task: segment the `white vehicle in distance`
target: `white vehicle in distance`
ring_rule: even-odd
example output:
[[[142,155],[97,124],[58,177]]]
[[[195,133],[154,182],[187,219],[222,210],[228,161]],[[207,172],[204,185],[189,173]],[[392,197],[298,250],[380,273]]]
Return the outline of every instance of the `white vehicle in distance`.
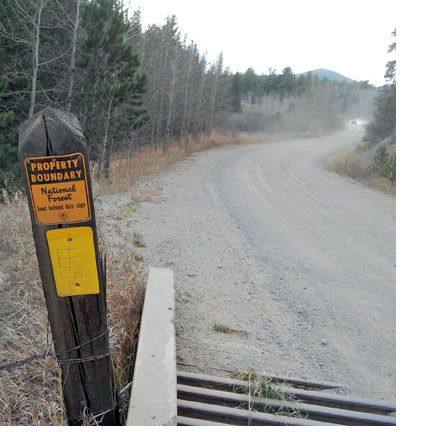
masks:
[[[356,118],[348,121],[349,126],[350,125],[357,126],[365,126],[368,122],[366,120],[358,118]]]

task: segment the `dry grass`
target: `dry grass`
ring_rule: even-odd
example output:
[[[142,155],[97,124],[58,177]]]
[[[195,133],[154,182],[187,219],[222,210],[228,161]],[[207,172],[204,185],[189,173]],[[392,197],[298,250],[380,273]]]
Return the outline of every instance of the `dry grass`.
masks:
[[[132,380],[135,357],[140,325],[142,308],[145,290],[143,276],[135,256],[130,250],[111,250],[108,254],[108,275],[107,279],[108,301],[108,324],[112,332],[111,342],[114,374],[118,388],[123,388]],[[120,412],[124,425],[126,420],[129,398],[129,393],[124,393],[120,405]]]
[[[164,201],[165,200],[158,191],[155,191],[147,189],[138,189],[134,190],[131,190],[131,200],[137,203],[143,202],[160,203]]]
[[[20,194],[10,195],[3,191],[0,207],[0,323],[0,366],[38,354],[43,354],[53,349],[47,318],[47,314],[31,230],[29,212],[25,198]],[[108,322],[110,329],[110,338],[115,378],[119,388],[123,387],[131,379],[144,294],[143,278],[140,269],[142,257],[137,257],[128,250],[113,250],[106,247],[108,275],[107,279],[108,305]],[[12,369],[0,369],[0,425],[65,425],[65,413],[62,399],[61,372],[54,358],[46,357]],[[128,397],[126,391],[122,397],[120,411],[124,418],[127,411]],[[92,424],[91,418],[87,417],[86,424]],[[103,228],[99,234],[104,239]]]
[[[133,156],[129,158],[120,154],[115,157],[110,166],[110,175],[108,180],[101,181],[94,184],[94,190],[95,194],[107,193],[114,193],[130,191],[132,185],[140,178],[144,176],[153,174],[172,165],[176,162],[183,159],[193,153],[204,150],[229,144],[237,144],[241,142],[247,142],[247,138],[244,136],[233,137],[232,135],[214,133],[209,136],[205,136],[200,138],[189,138],[187,143],[182,143],[175,141],[166,143],[165,148],[159,147],[155,149],[153,146],[146,146],[136,151]],[[96,172],[97,168],[95,165],[92,172]]]
[[[286,384],[276,385],[270,379],[259,374],[253,371],[247,371],[249,372],[237,373],[232,375],[233,378],[249,382],[248,383],[247,389],[242,391],[252,398],[265,399],[271,399],[277,401],[285,402],[289,404],[290,408],[280,408],[276,409],[270,404],[264,406],[264,408],[260,407],[255,407],[253,403],[249,403],[247,406],[243,405],[239,407],[251,411],[259,411],[272,414],[286,416],[302,418],[301,414],[295,406],[295,402],[301,402],[301,400],[297,399],[287,389]]]
[[[141,234],[136,232],[137,233],[134,233],[132,238],[132,242],[135,247],[142,248],[146,247],[146,243],[145,243]]]
[[[325,162],[325,167],[329,170],[337,173],[341,175],[350,177],[360,181],[368,186],[382,191],[389,194],[396,194],[396,188],[389,179],[382,177],[375,176],[371,174],[371,168],[373,163],[370,152],[364,152],[360,150],[354,149],[335,155],[329,160]]]
[[[373,188],[381,190],[388,194],[393,195],[397,194],[396,193],[396,186],[392,184],[390,180],[383,177],[371,176],[366,179],[365,180],[365,184]]]
[[[26,199],[19,193],[12,195],[0,190],[0,273],[0,354],[0,367],[11,362],[46,352],[52,348],[50,331],[31,230],[31,224]],[[143,264],[144,257],[124,249],[106,247],[108,272],[107,283],[108,321],[110,329],[114,374],[119,387],[127,385],[132,375],[144,293],[143,278],[140,269]],[[62,399],[61,372],[55,361],[49,357],[10,369],[0,369],[0,425],[65,425],[65,413]],[[243,134],[236,135],[213,134],[198,140],[190,139],[187,144],[169,143],[165,151],[149,147],[141,149],[131,159],[118,157],[111,164],[111,181],[93,182],[94,196],[107,192],[131,191],[133,184],[142,176],[156,173],[195,152],[229,144],[245,144],[269,141],[269,137]],[[129,213],[135,210],[139,202],[159,202],[163,199],[158,192],[141,189],[132,191],[132,201],[121,209],[115,217],[119,220],[125,219]],[[120,409],[123,419],[127,412],[128,394],[124,391]],[[99,238],[104,239],[104,223],[99,223]],[[271,137],[273,141],[287,139],[287,136]],[[91,418],[87,417],[86,424],[92,424]],[[234,328],[234,332],[246,333]],[[97,167],[92,166],[92,175]]]
[[[213,330],[219,333],[230,334],[234,333],[238,334],[242,336],[247,336],[247,332],[243,330],[237,329],[225,324],[219,323],[215,323],[213,326]]]
[[[47,314],[34,247],[29,214],[26,202],[20,194],[8,195],[3,191],[3,198],[6,203],[0,206],[0,250],[1,268],[0,295],[2,300],[0,304],[0,350],[1,354],[0,365],[38,354],[43,354],[50,346],[50,334],[47,338]],[[0,370],[0,425],[31,424],[35,425],[64,424],[64,413],[61,388],[60,371],[52,357],[33,362],[15,369]]]
[[[337,155],[327,162],[326,164],[329,169],[341,175],[348,176],[357,179],[363,179],[367,178],[370,174],[370,170],[372,162],[364,157],[363,155],[355,150],[349,150]]]
[[[165,148],[159,147],[155,149],[153,146],[147,146],[138,150],[129,158],[125,155],[117,154],[111,163],[109,179],[104,179],[100,181],[93,180],[93,190],[96,196],[103,193],[118,193],[132,190],[134,183],[144,176],[154,174],[173,165],[175,163],[196,152],[209,149],[228,145],[251,144],[264,142],[285,140],[290,137],[286,134],[282,134],[269,136],[268,134],[248,134],[244,133],[234,134],[213,133],[208,136],[203,136],[199,138],[194,138],[190,137],[187,142],[182,143],[177,141],[166,143]],[[146,191],[138,190],[136,195],[144,195],[144,201],[156,202],[160,202],[161,197],[151,191]],[[92,164],[92,176],[94,180],[97,170],[97,164]]]

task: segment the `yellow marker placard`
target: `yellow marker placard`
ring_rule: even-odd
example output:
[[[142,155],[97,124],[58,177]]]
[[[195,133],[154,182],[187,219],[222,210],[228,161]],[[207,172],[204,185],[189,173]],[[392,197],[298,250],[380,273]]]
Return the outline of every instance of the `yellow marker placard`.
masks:
[[[58,296],[62,297],[79,295],[96,294],[100,292],[92,227],[74,227],[47,231],[46,233],[53,272]]]
[[[36,221],[39,225],[67,224],[83,222],[91,219],[91,215],[88,190],[87,175],[85,167],[84,157],[80,152],[67,155],[43,157],[33,157],[25,159],[24,163],[31,199]]]

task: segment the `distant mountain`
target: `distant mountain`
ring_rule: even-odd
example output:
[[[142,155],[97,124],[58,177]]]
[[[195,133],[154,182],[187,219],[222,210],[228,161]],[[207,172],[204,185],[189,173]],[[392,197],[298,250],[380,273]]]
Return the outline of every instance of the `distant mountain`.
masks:
[[[310,71],[311,73],[321,79],[326,78],[330,80],[339,81],[343,81],[352,82],[353,80],[343,75],[331,70],[320,68],[321,69],[317,69]],[[305,75],[310,72],[299,73],[298,75]]]

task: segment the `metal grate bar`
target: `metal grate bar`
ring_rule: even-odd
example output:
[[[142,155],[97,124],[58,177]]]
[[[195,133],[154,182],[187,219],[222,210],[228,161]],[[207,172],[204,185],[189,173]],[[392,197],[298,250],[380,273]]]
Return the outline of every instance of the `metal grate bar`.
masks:
[[[286,390],[292,397],[308,403],[312,403],[316,405],[339,408],[375,414],[388,414],[396,411],[396,405],[390,402],[377,401],[335,394],[325,393],[320,391],[306,390],[287,387]],[[178,372],[176,381],[180,384],[190,385],[198,387],[210,387],[218,390],[239,391],[249,391],[250,386],[247,381],[229,378],[219,377],[213,377],[205,375],[183,372]]]
[[[343,388],[344,385],[336,383],[327,382],[321,381],[314,381],[297,378],[279,376],[275,376],[268,374],[264,373],[260,373],[260,376],[267,379],[273,383],[284,384],[288,384],[297,387],[307,388],[314,389],[334,389]]]
[[[220,422],[216,422],[207,420],[200,419],[189,417],[181,416],[177,416],[177,426],[229,426],[229,424]]]
[[[282,413],[300,417],[305,416],[309,419],[320,421],[346,425],[395,425],[395,417],[348,410],[344,409],[313,405],[295,401],[291,402],[272,399],[257,398],[249,395],[182,385],[178,385],[178,398],[191,401],[204,402],[221,405],[227,405],[233,408],[237,407],[250,408],[264,410],[270,410],[275,413],[279,413],[280,418]]]
[[[250,411],[223,406],[215,405],[192,401],[187,401],[178,399],[178,415],[182,417],[191,417],[197,419],[201,419],[227,423],[231,425],[248,425],[252,426],[267,425],[277,425],[282,426],[299,425],[303,426],[332,425],[328,423],[305,419],[301,419],[257,412]]]

